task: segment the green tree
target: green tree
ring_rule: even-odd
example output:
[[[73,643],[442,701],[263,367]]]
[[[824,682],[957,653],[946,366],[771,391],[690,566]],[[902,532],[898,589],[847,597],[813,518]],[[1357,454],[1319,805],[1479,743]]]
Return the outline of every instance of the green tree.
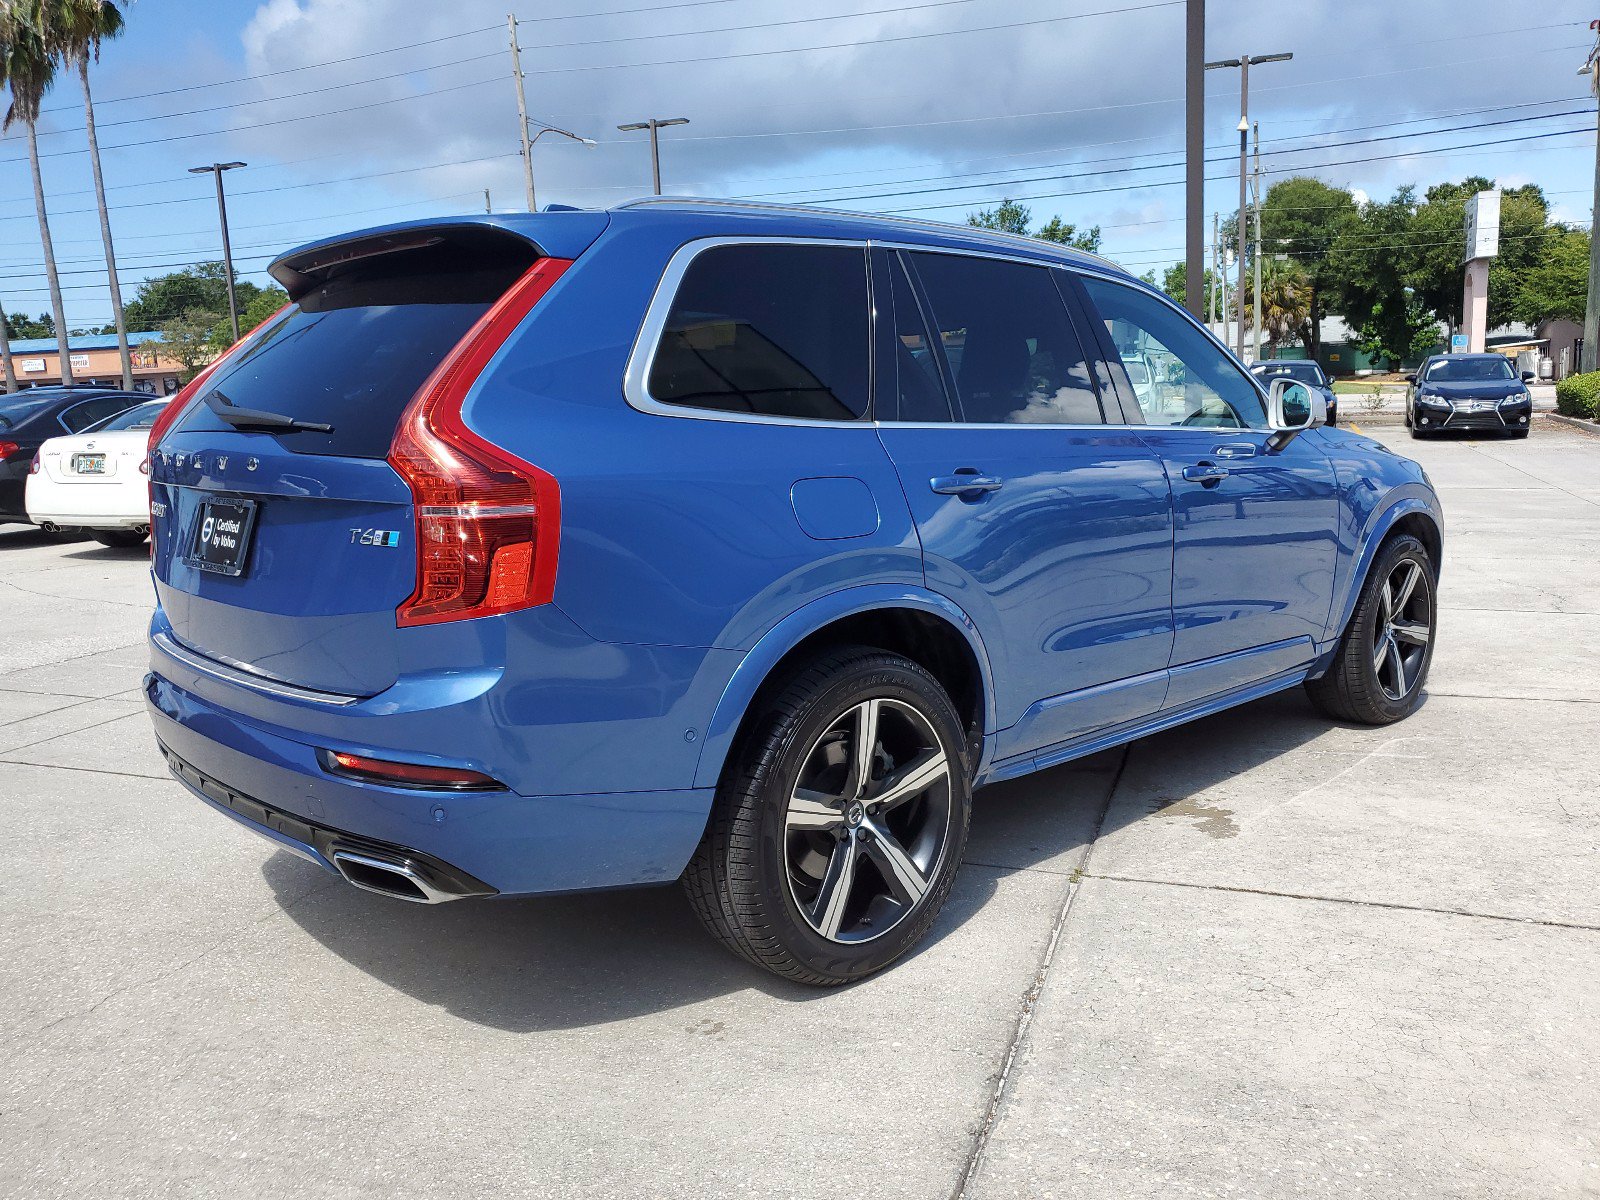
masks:
[[[41,313],[35,318],[30,318],[23,314],[7,313],[4,319],[10,338],[18,340],[53,338],[54,332],[54,323],[50,313]]]
[[[142,281],[126,308],[128,326],[137,331],[162,329],[168,321],[194,311],[228,313],[226,270],[221,262],[205,262],[189,268]],[[235,294],[242,313],[263,290],[253,283],[238,281],[236,271]]]
[[[1429,188],[1410,222],[1406,263],[1408,280],[1423,303],[1454,329],[1462,325],[1463,277],[1466,203],[1474,193],[1492,189],[1493,181],[1483,177],[1469,177],[1463,181],[1438,184]],[[1515,319],[1520,291],[1526,276],[1540,261],[1548,231],[1548,206],[1541,190],[1533,184],[1502,191],[1499,254],[1490,268],[1488,326],[1494,329]]]
[[[970,213],[967,218],[968,226],[1023,236],[1033,236],[1091,253],[1100,253],[1101,231],[1098,225],[1080,233],[1074,224],[1065,222],[1058,216],[1053,217],[1036,233],[1031,232],[1031,210],[1027,205],[1005,198],[997,207]]]
[[[201,369],[215,358],[218,351],[212,336],[215,327],[222,318],[215,311],[191,310],[166,320],[159,328],[160,336],[158,343],[145,343],[151,349],[181,365],[180,380],[186,384],[195,377]]]
[[[288,302],[288,293],[281,288],[274,286],[257,290],[257,294],[246,304],[241,307],[239,314],[240,337],[244,336],[267,320]],[[230,319],[225,315],[218,320],[211,332],[211,340],[214,347],[224,349],[232,343],[232,331]]]
[[[1327,257],[1327,266],[1338,280],[1345,320],[1357,334],[1366,353],[1398,363],[1412,356],[1427,329],[1429,342],[1434,339],[1431,306],[1408,284],[1407,271],[1416,205],[1414,189],[1409,185],[1398,189],[1388,201],[1364,204],[1337,237]]]
[[[1275,358],[1279,346],[1296,338],[1309,319],[1311,292],[1310,275],[1302,265],[1291,259],[1273,256],[1264,258],[1261,265],[1261,293],[1259,323],[1269,348],[1269,355]],[[1253,325],[1258,322],[1253,271],[1247,271],[1246,316]]]
[[[1159,286],[1170,297],[1181,306],[1186,306],[1186,262],[1180,261],[1166,268],[1162,275]],[[1202,270],[1202,281],[1205,298],[1204,312],[1210,312],[1215,290],[1215,280],[1212,270],[1208,267]],[[1155,283],[1153,277],[1150,282]]]
[[[1514,305],[1513,318],[1534,327],[1548,319],[1584,320],[1586,308],[1590,254],[1590,232],[1562,225],[1552,228],[1543,243],[1539,258],[1522,277]]]
[[[37,122],[43,97],[53,83],[60,52],[53,21],[52,0],[5,0],[0,5],[0,85],[10,90],[11,103],[0,126],[0,131],[7,131],[19,120],[25,129],[42,251],[58,343],[59,362],[63,384],[73,381],[61,289],[50,230],[37,142]]]
[[[1262,237],[1264,254],[1287,254],[1304,268],[1311,283],[1305,319],[1296,333],[1312,358],[1321,354],[1321,320],[1340,305],[1342,281],[1334,264],[1330,262],[1330,251],[1335,242],[1357,219],[1357,209],[1350,192],[1309,176],[1296,176],[1270,186],[1262,203]]]

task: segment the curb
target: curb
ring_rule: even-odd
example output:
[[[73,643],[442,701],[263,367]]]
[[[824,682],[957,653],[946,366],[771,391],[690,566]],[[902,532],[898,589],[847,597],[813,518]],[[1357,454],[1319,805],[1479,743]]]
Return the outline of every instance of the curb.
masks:
[[[1556,413],[1542,413],[1538,415],[1548,421],[1571,428],[1591,437],[1600,437],[1600,424],[1593,422]]]

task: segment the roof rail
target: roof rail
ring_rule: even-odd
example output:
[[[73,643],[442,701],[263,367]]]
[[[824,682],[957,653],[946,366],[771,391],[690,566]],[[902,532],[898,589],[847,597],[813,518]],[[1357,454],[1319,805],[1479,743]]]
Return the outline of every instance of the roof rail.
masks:
[[[863,220],[888,226],[946,233],[957,231],[962,235],[1007,246],[1024,246],[1038,251],[1042,246],[1056,246],[1067,252],[1124,273],[1127,269],[1098,254],[1035,237],[928,219],[821,207],[812,205],[790,204],[763,201],[692,196],[645,196],[612,205],[613,210],[676,205],[780,213],[791,213],[831,217],[837,219]]]

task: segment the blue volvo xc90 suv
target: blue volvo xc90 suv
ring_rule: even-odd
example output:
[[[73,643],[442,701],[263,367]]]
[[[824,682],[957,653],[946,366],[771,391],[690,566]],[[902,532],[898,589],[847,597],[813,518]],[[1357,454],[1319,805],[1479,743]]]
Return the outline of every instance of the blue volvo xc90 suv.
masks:
[[[682,881],[709,930],[755,964],[811,984],[838,984],[879,970],[915,944],[937,914],[961,858],[972,791],[1301,683],[1330,716],[1375,724],[1401,719],[1418,704],[1432,649],[1442,514],[1419,466],[1360,434],[1323,428],[1320,398],[1288,379],[1266,389],[1170,300],[1107,262],[1044,242],[931,223],[710,201],[656,200],[613,209],[435,220],[356,233],[294,249],[271,267],[292,302],[193,382],[150,437],[155,613],[146,691],[157,738],[175,775],[205,802],[354,885],[419,903]]]

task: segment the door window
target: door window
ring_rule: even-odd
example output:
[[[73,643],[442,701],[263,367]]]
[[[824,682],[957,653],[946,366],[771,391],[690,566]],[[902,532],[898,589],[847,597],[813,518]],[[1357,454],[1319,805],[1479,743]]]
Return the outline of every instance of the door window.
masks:
[[[975,256],[919,252],[912,255],[955,385],[966,423],[1099,425],[1105,422],[1084,352],[1049,268]]]
[[[695,256],[677,290],[651,366],[647,388],[652,399],[665,404],[767,416],[843,421],[857,420],[867,412],[870,371],[866,251],[861,247],[754,243],[713,247]]]
[[[903,263],[895,255],[888,268],[892,281],[892,294],[895,322],[894,352],[896,356],[897,388],[897,409],[895,418],[903,422],[948,422],[952,420],[950,403],[940,371],[939,352],[931,337]]]
[[[1174,305],[1142,290],[1084,275],[1082,281],[1106,328],[1126,374],[1128,386],[1146,422],[1150,425],[1237,428],[1266,427],[1266,411],[1259,392],[1244,372]]]

